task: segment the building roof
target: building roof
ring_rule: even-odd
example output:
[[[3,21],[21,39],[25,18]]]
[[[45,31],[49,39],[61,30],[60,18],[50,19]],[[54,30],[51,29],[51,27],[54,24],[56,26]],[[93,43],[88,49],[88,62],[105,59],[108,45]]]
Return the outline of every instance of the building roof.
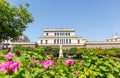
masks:
[[[112,37],[107,39],[107,40],[112,39],[120,39],[120,36],[116,35],[112,36]]]
[[[65,31],[65,32],[69,31],[74,32],[76,30],[73,28],[47,28],[43,31],[46,32],[54,32]]]

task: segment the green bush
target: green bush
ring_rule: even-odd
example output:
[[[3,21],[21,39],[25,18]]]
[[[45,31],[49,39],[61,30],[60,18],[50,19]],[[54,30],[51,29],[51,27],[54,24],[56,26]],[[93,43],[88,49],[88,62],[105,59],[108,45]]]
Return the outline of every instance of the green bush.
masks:
[[[4,72],[0,72],[0,77],[5,78],[111,78],[109,77],[116,78],[120,78],[120,62],[112,57],[109,57],[109,55],[104,55],[106,54],[102,53],[102,49],[81,49],[82,55],[82,59],[78,60],[74,60],[74,65],[72,66],[68,65],[68,66],[65,64],[66,58],[57,58],[57,59],[54,57],[50,58],[52,57],[49,55],[45,55],[44,52],[45,52],[44,48],[34,48],[30,49],[26,48],[22,49],[20,48],[21,50],[19,51],[22,51],[21,56],[19,56],[19,57],[13,54],[12,60],[16,62],[19,62],[20,66],[19,65],[19,70],[11,74],[9,73]],[[54,63],[54,67],[45,68],[43,67],[42,62],[44,60],[52,60]],[[4,54],[1,50],[0,63],[5,63],[6,60],[4,58],[6,54]],[[34,59],[37,62],[33,62]],[[101,52],[96,52],[96,51],[100,51]],[[1,71],[1,67],[0,65],[0,69]],[[104,53],[104,50],[103,51]]]

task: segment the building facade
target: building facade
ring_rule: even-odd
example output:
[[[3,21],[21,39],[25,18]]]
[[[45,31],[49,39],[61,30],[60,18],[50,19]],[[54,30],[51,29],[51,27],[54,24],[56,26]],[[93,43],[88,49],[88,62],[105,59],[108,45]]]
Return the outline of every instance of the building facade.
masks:
[[[33,48],[37,46],[37,43],[35,42],[30,42],[30,38],[29,40],[28,36],[24,35],[20,35],[16,41],[12,42],[11,41],[11,46],[14,47],[18,45],[20,45],[26,47],[33,47]]]
[[[113,42],[117,42],[115,41],[119,42],[118,41],[120,42],[120,36],[119,36],[116,34],[110,38],[109,38],[105,41]]]
[[[116,35],[115,35],[110,38],[106,39],[106,41],[87,41],[85,38],[78,36],[75,35],[75,30],[72,28],[48,28],[44,30],[44,35],[39,37],[38,46],[42,47],[46,46],[59,47],[61,44],[63,48],[75,48],[73,47],[80,48],[120,48],[120,37]]]
[[[37,45],[38,44],[34,42],[30,42],[29,38],[25,35],[20,35],[16,41],[6,40],[5,39],[2,43],[1,41],[0,48],[1,49],[12,48],[18,45],[21,45],[27,47],[36,47]]]
[[[19,37],[17,41],[13,42],[9,41],[11,40],[6,40],[0,44],[0,49],[9,47],[10,45],[12,49],[14,47],[16,47],[14,46],[21,45],[27,47],[37,47],[35,46],[44,47],[49,46],[56,47],[60,47],[62,44],[62,48],[64,49],[75,48],[120,48],[120,36],[116,35],[116,34],[113,36],[107,39],[105,40],[107,41],[86,41],[88,40],[80,36],[77,36],[75,33],[75,29],[71,28],[46,28],[44,31],[44,35],[39,37],[38,42],[39,43],[34,42],[30,42],[30,41],[27,36],[24,35]],[[4,43],[4,47],[3,45]]]
[[[29,38],[27,37],[29,36],[24,35],[20,35],[16,41],[13,42],[30,42]]]
[[[83,47],[83,46],[87,40],[82,37],[78,36],[75,35],[75,30],[72,28],[48,28],[44,30],[44,36],[40,36],[39,38],[38,45],[42,47],[45,46],[54,46],[52,47],[60,46],[61,45],[65,47],[63,48],[70,48],[74,46],[74,47],[78,46],[79,47]]]
[[[120,36],[119,36],[116,34],[111,37],[107,39],[105,40],[107,41],[90,41],[86,42],[85,47],[88,48],[100,48],[98,47],[105,48],[120,48]]]

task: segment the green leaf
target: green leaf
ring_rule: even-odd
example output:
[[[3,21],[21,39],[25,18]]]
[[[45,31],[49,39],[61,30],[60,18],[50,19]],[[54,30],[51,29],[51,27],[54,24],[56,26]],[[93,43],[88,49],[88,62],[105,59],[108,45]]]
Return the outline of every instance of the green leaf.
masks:
[[[107,78],[115,78],[115,76],[113,74],[109,73],[107,74]]]

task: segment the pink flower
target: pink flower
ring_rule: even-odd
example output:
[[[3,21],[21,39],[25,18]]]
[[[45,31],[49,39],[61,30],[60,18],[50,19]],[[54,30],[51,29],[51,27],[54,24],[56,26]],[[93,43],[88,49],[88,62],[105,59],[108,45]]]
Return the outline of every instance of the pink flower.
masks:
[[[8,73],[12,73],[19,69],[19,63],[11,61],[10,62],[6,62],[5,64],[0,65],[0,71],[3,72],[7,71]]]
[[[51,66],[54,67],[54,62],[51,60],[43,60],[42,63],[43,67],[47,68]]]
[[[38,60],[33,60],[31,61],[37,65],[41,64],[40,63],[40,61]]]
[[[59,57],[56,57],[56,60],[59,60]]]
[[[68,60],[67,61],[66,59],[65,64],[69,66],[74,66],[74,61],[70,59]]]
[[[10,62],[5,62],[4,66],[8,68],[13,62],[14,61],[8,61]]]
[[[19,63],[15,62],[12,64],[12,71],[15,71],[19,69]]]
[[[0,72],[4,72],[6,70],[3,65],[4,64],[0,63]]]
[[[78,75],[78,71],[74,71],[74,74]]]
[[[5,57],[6,60],[11,61],[12,59],[12,55],[13,57],[12,53],[8,53]]]
[[[19,69],[19,63],[17,62],[9,61],[11,62],[6,62],[4,65],[4,69],[5,67],[8,73],[14,72]]]

